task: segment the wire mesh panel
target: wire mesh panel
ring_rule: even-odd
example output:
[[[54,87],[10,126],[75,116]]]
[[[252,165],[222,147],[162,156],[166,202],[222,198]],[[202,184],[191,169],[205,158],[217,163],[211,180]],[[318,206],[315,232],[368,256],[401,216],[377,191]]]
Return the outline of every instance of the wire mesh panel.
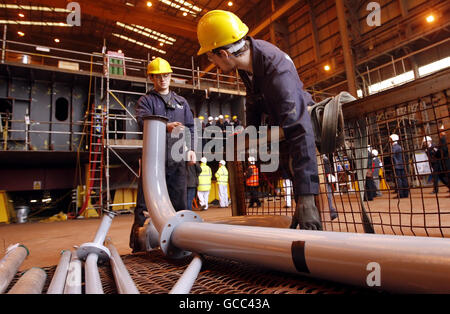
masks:
[[[432,85],[432,77],[396,89],[390,96],[389,91],[373,97],[365,104],[363,99],[358,105],[358,111],[353,113],[355,107],[344,108],[346,145],[329,155],[317,154],[320,183],[320,195],[315,199],[319,209],[324,230],[348,232],[372,232],[384,234],[450,237],[450,189],[449,185],[450,169],[447,137],[450,121],[450,89],[444,87],[438,90],[435,83],[432,90],[420,87]],[[245,210],[243,214],[250,215],[293,215],[295,208],[295,202],[291,180],[280,172],[260,173],[257,191],[245,184]],[[245,183],[247,166],[244,162],[241,181]],[[442,86],[442,77],[438,80]]]

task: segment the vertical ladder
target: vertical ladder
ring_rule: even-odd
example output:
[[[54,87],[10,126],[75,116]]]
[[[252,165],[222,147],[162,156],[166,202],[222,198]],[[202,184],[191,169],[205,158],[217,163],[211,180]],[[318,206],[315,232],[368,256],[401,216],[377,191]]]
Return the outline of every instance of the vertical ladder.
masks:
[[[89,169],[87,174],[88,176],[84,202],[79,214],[79,215],[83,214],[85,210],[94,209],[98,215],[101,215],[103,204],[102,196],[103,170],[103,147],[105,127],[103,110],[101,105],[97,107],[93,104],[91,112],[91,122],[89,148]]]

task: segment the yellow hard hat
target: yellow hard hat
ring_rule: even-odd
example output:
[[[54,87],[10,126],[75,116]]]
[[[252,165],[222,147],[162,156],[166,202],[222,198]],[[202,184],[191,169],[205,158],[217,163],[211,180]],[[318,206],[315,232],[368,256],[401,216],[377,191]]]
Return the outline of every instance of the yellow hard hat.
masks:
[[[228,118],[229,118],[229,115],[227,114],[223,117]]]
[[[197,26],[197,35],[200,46],[200,48],[197,55],[201,55],[207,52],[233,43],[243,38],[248,33],[249,29],[234,13],[222,10],[212,10],[205,14],[200,20]]]
[[[204,120],[204,117],[203,116],[199,116],[198,119],[203,120]]]
[[[232,119],[236,119],[237,117],[235,114],[232,118]]]
[[[147,75],[150,74],[158,74],[169,73],[173,73],[173,72],[170,66],[169,62],[159,57],[157,57],[152,61],[148,64],[147,71]]]

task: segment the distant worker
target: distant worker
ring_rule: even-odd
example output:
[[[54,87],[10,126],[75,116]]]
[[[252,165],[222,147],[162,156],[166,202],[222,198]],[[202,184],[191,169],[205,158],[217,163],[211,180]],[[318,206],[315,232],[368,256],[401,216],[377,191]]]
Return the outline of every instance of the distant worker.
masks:
[[[373,179],[375,184],[376,190],[376,196],[382,196],[382,193],[380,189],[380,175],[379,175],[381,167],[382,167],[382,163],[379,158],[378,155],[378,151],[375,149],[372,150],[373,160],[372,158],[373,166]]]
[[[403,155],[403,151],[401,147],[398,143],[400,137],[396,134],[391,134],[389,139],[391,144],[392,155],[392,159],[393,163],[392,163],[396,185],[397,196],[393,198],[407,198],[409,195],[409,186],[407,178],[406,169],[406,164]]]
[[[431,136],[427,136],[423,138],[423,147],[426,151],[429,162],[432,169],[433,191],[430,193],[437,194],[439,190],[439,180],[441,180],[444,184],[448,186],[447,177],[443,171],[442,162],[442,152],[439,147],[433,144]]]
[[[206,157],[202,157],[201,160],[201,172],[199,176],[199,182],[197,190],[197,194],[199,199],[199,204],[201,208],[201,210],[207,210],[208,208],[209,199],[209,195],[211,188],[211,183],[212,173],[211,168],[207,165],[207,161]]]
[[[207,121],[206,127],[208,127],[214,125],[214,118],[211,116],[208,117],[208,123]]]
[[[197,189],[199,182],[199,176],[202,170],[198,162],[196,162],[196,163],[188,165],[187,166],[187,208],[188,210],[192,210],[192,204],[195,197],[197,193]]]
[[[246,172],[246,185],[248,190],[249,198],[249,208],[252,208],[255,203],[257,204],[257,208],[261,206],[261,202],[258,197],[259,177],[259,173],[258,169],[255,164],[256,159],[252,156],[251,155],[248,159],[249,165]]]
[[[450,193],[450,161],[448,149],[448,146],[446,138],[446,134],[444,125],[440,125],[442,126],[439,129],[439,149],[441,153],[441,165],[443,174],[446,179],[447,183],[448,182],[447,186]]]
[[[219,190],[219,199],[220,207],[228,207],[228,171],[225,165],[227,163],[223,160],[222,159],[219,163],[219,167],[216,173],[215,172],[215,177],[216,177]]]
[[[166,139],[167,147],[167,151],[170,152],[173,145],[180,139],[171,137],[172,131],[179,131],[187,128],[191,136],[191,146],[193,149],[194,129],[194,120],[187,100],[170,90],[171,75],[172,71],[169,62],[159,57],[148,64],[147,71],[149,78],[153,83],[153,88],[138,100],[136,111],[136,115],[139,127],[142,132],[143,128],[143,117],[149,115],[156,115],[168,117]],[[170,154],[166,154],[166,169],[165,171],[167,188],[172,205],[176,211],[186,210],[187,206],[186,163],[184,160],[180,161],[175,161]],[[142,184],[142,172],[138,182],[137,204],[134,213],[134,221],[130,236],[130,246],[134,252],[140,250],[137,240],[137,233],[140,227],[144,225],[146,218],[143,211],[147,211]],[[194,163],[196,156],[192,149],[187,152],[187,159],[190,163]]]
[[[231,124],[235,127],[240,125],[241,124],[236,115],[235,114],[232,118]]]

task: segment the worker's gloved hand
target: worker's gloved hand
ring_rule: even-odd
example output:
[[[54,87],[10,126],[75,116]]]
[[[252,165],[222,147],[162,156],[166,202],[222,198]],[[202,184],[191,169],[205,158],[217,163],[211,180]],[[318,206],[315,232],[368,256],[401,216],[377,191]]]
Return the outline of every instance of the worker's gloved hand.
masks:
[[[180,122],[169,122],[171,123],[167,123],[167,132],[169,133],[171,133],[176,129],[178,133],[179,132],[183,131],[184,127],[182,123]]]
[[[300,225],[300,229],[307,230],[322,230],[322,227],[318,210],[315,203],[314,195],[302,195],[298,197],[296,204],[296,209],[294,214],[293,221],[296,220]]]

